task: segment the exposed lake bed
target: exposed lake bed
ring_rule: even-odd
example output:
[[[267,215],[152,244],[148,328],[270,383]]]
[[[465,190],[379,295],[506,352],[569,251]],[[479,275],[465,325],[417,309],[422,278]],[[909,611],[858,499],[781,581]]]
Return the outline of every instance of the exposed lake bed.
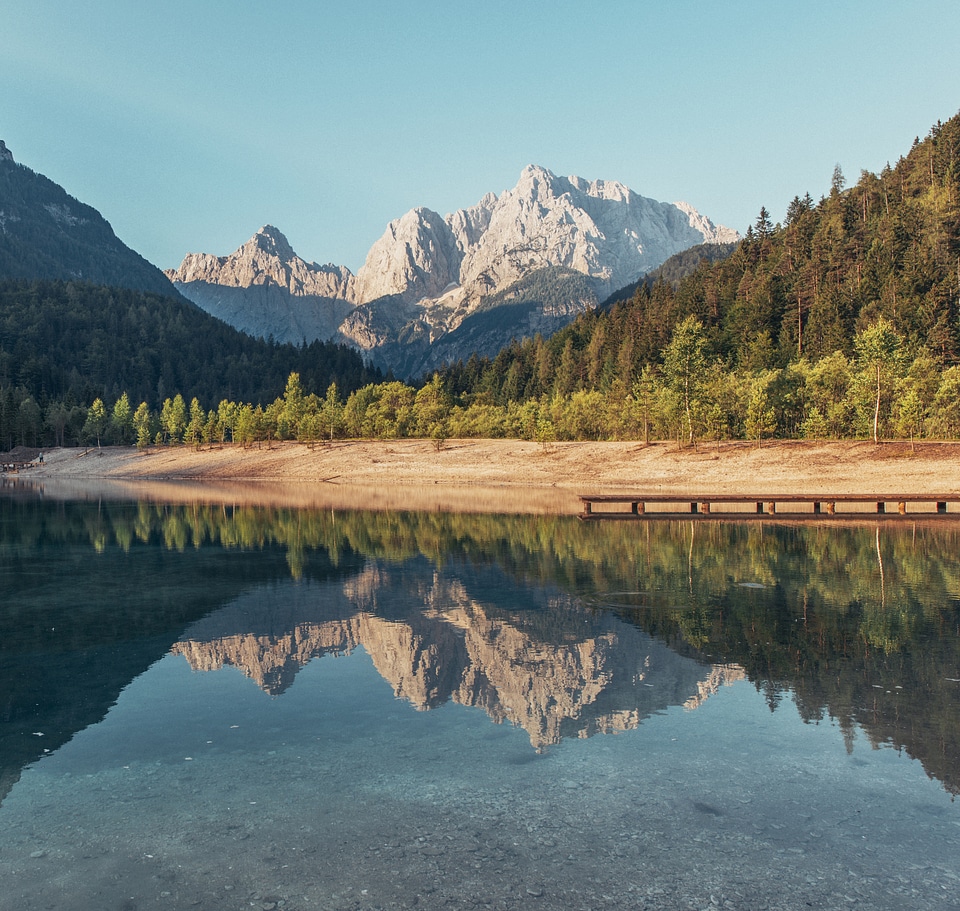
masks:
[[[670,442],[557,442],[542,444],[521,440],[448,440],[439,448],[429,440],[336,441],[326,444],[273,443],[260,446],[158,447],[139,452],[131,447],[48,450],[42,463],[22,473],[24,480],[111,481],[132,492],[132,485],[175,481],[195,496],[216,496],[217,488],[234,488],[233,496],[244,496],[237,482],[260,484],[249,496],[251,502],[267,488],[285,505],[326,505],[325,499],[349,491],[352,508],[430,508],[430,498],[451,498],[452,508],[497,512],[557,511],[558,506],[536,506],[546,491],[567,495],[561,503],[577,502],[569,495],[615,489],[649,493],[929,493],[957,493],[960,443],[837,441],[767,441],[762,447],[742,442],[707,443],[681,448]],[[471,507],[464,491],[480,493],[478,505]]]

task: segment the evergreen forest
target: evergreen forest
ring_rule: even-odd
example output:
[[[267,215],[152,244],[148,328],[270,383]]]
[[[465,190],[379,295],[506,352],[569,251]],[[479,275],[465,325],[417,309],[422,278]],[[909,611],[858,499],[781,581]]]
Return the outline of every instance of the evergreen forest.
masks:
[[[789,202],[784,224],[773,224],[765,207],[729,258],[701,261],[685,278],[667,268],[658,280],[640,282],[631,295],[583,316],[551,337],[518,340],[495,357],[450,365],[440,374],[445,386],[458,401],[510,410],[516,403],[537,402],[542,429],[561,438],[675,438],[688,441],[780,437],[834,438],[895,436],[907,439],[960,436],[960,319],[960,115],[937,125],[905,155],[878,175],[865,171],[851,188],[836,167],[828,193],[815,203],[808,193]]]
[[[185,390],[206,400],[271,401],[283,390],[292,371],[314,387],[325,389],[334,382],[347,393],[383,378],[379,372],[368,369],[358,354],[344,346],[317,341],[300,347],[254,339],[203,312],[182,298],[78,282],[0,280],[0,451],[18,446],[69,445],[98,441],[95,422],[87,435],[82,432],[94,404],[106,402],[122,416],[125,402],[144,403],[144,408],[159,415],[163,402]],[[111,433],[110,442],[127,443],[135,439],[127,431]]]

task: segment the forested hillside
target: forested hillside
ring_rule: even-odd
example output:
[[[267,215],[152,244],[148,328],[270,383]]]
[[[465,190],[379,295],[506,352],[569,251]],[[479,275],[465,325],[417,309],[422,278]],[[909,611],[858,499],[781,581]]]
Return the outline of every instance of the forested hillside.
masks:
[[[75,280],[176,296],[173,286],[161,271],[119,240],[108,223],[97,210],[75,199],[56,183],[24,166],[15,163],[9,154],[0,159],[0,278]]]
[[[736,249],[739,243],[725,243],[723,244],[700,244],[672,256],[660,266],[643,276],[637,281],[616,292],[603,301],[601,309],[608,310],[618,303],[629,300],[636,294],[641,285],[646,285],[649,290],[662,281],[676,290],[682,280],[704,263],[712,263],[728,258]]]
[[[343,346],[318,342],[302,347],[275,344],[247,337],[180,298],[73,282],[32,282],[0,281],[0,450],[18,445],[76,441],[94,398],[114,402],[124,396],[158,411],[164,400],[179,393],[209,401],[269,402],[282,393],[290,373],[297,371],[312,388],[326,389],[333,382],[346,392],[382,379],[379,372],[368,370],[357,353]]]
[[[958,435],[960,427],[945,411],[960,384],[955,365],[960,344],[960,118],[938,124],[903,157],[877,175],[864,171],[851,189],[837,167],[828,193],[815,203],[809,194],[792,199],[784,224],[773,225],[765,208],[730,258],[702,264],[682,281],[641,282],[629,299],[581,317],[553,336],[516,343],[492,359],[475,358],[440,372],[446,388],[455,395],[496,405],[598,392],[611,415],[600,432],[612,436],[631,434],[624,424],[624,411],[640,409],[645,432],[678,437],[790,435],[847,436],[886,431],[907,436]],[[746,417],[753,399],[753,421]]]
[[[75,199],[50,180],[17,163],[0,142],[0,449],[79,441],[93,401],[139,401],[158,412],[165,400],[179,393],[208,400],[271,401],[282,392],[290,372],[298,372],[307,382],[324,389],[333,382],[346,392],[382,378],[379,372],[366,369],[358,353],[344,347],[319,342],[301,348],[254,340],[206,314],[179,295],[163,273],[121,242],[99,212]]]

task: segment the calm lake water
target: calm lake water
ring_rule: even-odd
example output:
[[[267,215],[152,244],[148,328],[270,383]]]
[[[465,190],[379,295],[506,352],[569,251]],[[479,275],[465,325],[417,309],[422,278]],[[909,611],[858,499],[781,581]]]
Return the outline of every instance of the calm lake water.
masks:
[[[54,500],[15,490],[0,498],[0,906],[5,909],[522,909],[956,909],[960,901],[960,524],[581,523],[577,518],[369,512]]]

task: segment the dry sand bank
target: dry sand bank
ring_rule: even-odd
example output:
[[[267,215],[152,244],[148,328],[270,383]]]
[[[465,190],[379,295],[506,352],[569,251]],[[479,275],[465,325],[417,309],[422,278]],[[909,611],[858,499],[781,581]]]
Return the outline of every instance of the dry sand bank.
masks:
[[[578,494],[603,492],[711,494],[857,493],[872,494],[951,494],[960,491],[960,443],[906,444],[774,442],[761,447],[738,443],[682,450],[672,443],[554,443],[547,446],[516,440],[454,440],[438,451],[430,441],[337,442],[313,447],[291,443],[247,449],[233,446],[196,450],[190,447],[155,448],[141,453],[129,448],[47,450],[42,464],[20,473],[19,478],[55,495],[138,494],[158,498],[340,507],[449,509],[504,512],[573,513],[579,511]]]

